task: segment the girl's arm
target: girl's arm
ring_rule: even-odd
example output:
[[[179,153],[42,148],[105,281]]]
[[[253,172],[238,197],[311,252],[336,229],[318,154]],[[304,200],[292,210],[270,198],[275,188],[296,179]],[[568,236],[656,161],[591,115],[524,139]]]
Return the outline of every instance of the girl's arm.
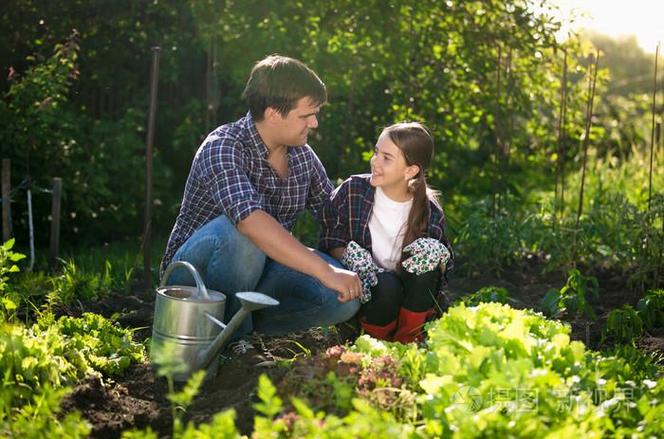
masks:
[[[329,254],[335,258],[335,259],[340,260],[344,251],[345,248],[343,247],[334,247],[336,248],[332,248],[329,250]]]
[[[331,252],[339,247],[343,250],[350,240],[350,232],[348,226],[348,218],[350,214],[348,210],[348,201],[349,193],[348,189],[349,181],[348,179],[332,192],[330,198],[325,204],[322,214],[322,219],[321,223],[322,227],[319,245],[320,250],[327,252],[339,260],[341,253],[337,255]]]

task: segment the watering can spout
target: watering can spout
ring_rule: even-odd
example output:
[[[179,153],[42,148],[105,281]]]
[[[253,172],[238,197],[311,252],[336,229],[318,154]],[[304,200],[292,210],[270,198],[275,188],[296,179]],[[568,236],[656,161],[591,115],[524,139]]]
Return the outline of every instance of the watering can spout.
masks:
[[[264,294],[256,292],[241,292],[235,294],[236,298],[240,300],[242,306],[240,310],[233,316],[228,324],[224,324],[215,317],[206,313],[206,316],[222,328],[221,332],[209,346],[198,354],[196,369],[207,369],[215,357],[242,323],[247,316],[253,311],[264,308],[268,306],[274,306],[279,304],[278,301]]]

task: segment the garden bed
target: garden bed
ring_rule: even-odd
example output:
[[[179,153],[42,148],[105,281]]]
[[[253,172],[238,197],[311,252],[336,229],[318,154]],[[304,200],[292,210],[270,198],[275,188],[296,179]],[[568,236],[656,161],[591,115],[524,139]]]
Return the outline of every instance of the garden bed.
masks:
[[[236,424],[239,431],[247,435],[252,432],[255,413],[253,406],[257,401],[256,392],[258,377],[265,373],[278,388],[293,379],[293,369],[311,367],[310,359],[343,342],[345,336],[338,331],[318,328],[284,337],[254,337],[253,342],[264,349],[265,355],[281,364],[273,367],[252,367],[235,360],[224,361],[215,380],[203,386],[182,419],[198,423],[209,422],[216,413],[232,407],[236,412]],[[92,425],[92,437],[119,437],[122,431],[134,428],[143,429],[149,426],[162,437],[171,434],[173,425],[171,405],[167,398],[168,387],[165,379],[157,376],[148,364],[132,365],[121,377],[113,379],[88,378],[76,386],[62,402],[63,411],[78,410]],[[562,273],[550,273],[543,276],[534,268],[529,270],[514,270],[500,279],[490,276],[467,278],[452,278],[449,288],[451,300],[488,285],[502,286],[509,290],[514,308],[537,308],[539,301],[548,289],[561,287],[564,282]],[[144,342],[150,334],[153,305],[149,295],[133,296],[113,294],[103,300],[69,309],[68,312],[76,315],[84,310],[93,311],[113,319],[128,328],[137,328],[135,338]],[[590,339],[590,347],[598,347],[604,320],[608,312],[625,304],[635,304],[639,297],[623,286],[618,276],[609,273],[599,277],[601,303],[593,303],[599,317],[596,322],[582,316],[572,320],[572,338],[585,342]],[[651,333],[639,339],[638,343],[642,350],[663,353],[664,340],[661,333]]]

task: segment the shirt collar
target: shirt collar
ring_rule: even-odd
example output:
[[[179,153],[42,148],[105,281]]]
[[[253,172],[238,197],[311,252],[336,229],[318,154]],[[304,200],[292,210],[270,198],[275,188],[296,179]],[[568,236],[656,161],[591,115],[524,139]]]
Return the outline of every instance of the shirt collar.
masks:
[[[247,130],[249,135],[249,140],[250,146],[254,148],[262,158],[267,158],[269,154],[269,150],[263,141],[257,129],[254,121],[250,111],[248,111],[245,117],[245,121]]]

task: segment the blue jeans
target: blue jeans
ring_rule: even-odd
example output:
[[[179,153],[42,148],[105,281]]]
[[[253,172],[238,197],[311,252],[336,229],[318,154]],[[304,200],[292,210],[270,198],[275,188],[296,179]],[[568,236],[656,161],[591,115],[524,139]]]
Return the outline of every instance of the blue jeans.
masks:
[[[228,322],[241,306],[239,301],[235,296],[235,292],[258,291],[278,300],[281,304],[255,311],[243,323],[232,338],[238,338],[248,334],[253,330],[268,335],[280,335],[317,326],[331,325],[348,320],[358,311],[360,304],[358,300],[343,303],[338,300],[336,292],[324,286],[318,279],[287,267],[269,258],[247,238],[241,234],[227,217],[220,216],[197,230],[175,253],[173,261],[183,260],[192,263],[201,276],[207,288],[221,292],[227,296],[224,322]],[[170,276],[167,283],[173,285],[196,285],[186,269],[178,268]],[[339,262],[330,256],[316,251],[318,255],[331,264],[340,267]]]

